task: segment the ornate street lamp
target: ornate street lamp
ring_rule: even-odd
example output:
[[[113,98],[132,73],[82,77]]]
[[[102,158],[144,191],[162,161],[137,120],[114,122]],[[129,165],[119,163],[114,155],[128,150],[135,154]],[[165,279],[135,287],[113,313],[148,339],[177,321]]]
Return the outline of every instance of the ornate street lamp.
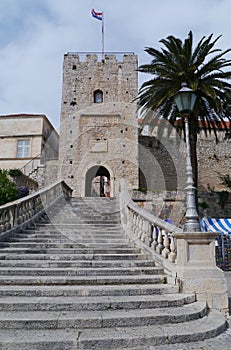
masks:
[[[196,95],[194,94],[192,89],[188,88],[186,83],[182,83],[182,88],[176,93],[174,97],[174,101],[179,111],[182,115],[184,119],[185,123],[186,150],[186,173],[187,177],[186,190],[186,209],[184,231],[187,232],[196,232],[200,231],[199,218],[196,205],[196,198],[195,193],[196,189],[194,185],[193,178],[191,158],[190,144],[189,135],[189,127],[188,120],[193,110],[196,100]]]

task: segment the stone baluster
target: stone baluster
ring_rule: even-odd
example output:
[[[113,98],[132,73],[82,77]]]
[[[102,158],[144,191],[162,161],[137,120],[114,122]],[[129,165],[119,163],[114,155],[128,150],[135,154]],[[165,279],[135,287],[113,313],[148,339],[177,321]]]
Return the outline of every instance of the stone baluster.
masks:
[[[143,218],[140,220],[142,221],[141,226],[142,235],[141,236],[141,240],[142,242],[146,242],[147,236],[147,221]]]
[[[0,212],[0,233],[3,232],[3,226],[4,228],[3,221],[3,214],[4,213]]]
[[[28,213],[30,219],[33,215],[33,201],[31,198],[28,202]]]
[[[22,211],[21,204],[18,204],[17,209],[17,225],[22,223],[22,218],[21,213]]]
[[[136,213],[134,211],[130,210],[130,213],[132,225],[132,232],[134,232],[135,234],[136,230],[135,232],[136,228]]]
[[[3,210],[1,214],[1,231],[4,232],[5,230],[5,211]]]
[[[3,216],[2,214],[3,222],[3,232],[5,232],[8,228],[10,226],[9,223],[9,218],[7,214],[8,214],[7,210],[3,210]]]
[[[128,226],[132,227],[132,219],[131,212],[130,207],[129,209],[126,205],[125,207],[123,206],[125,212],[124,219],[127,225],[130,225]]]
[[[139,216],[136,212],[135,219],[135,233],[138,238],[139,235]]]
[[[147,234],[146,237],[145,242],[150,248],[153,240],[152,238],[153,226],[150,222],[146,221],[146,230]]]
[[[30,211],[29,200],[25,202],[25,220],[23,221],[25,221],[30,218]]]
[[[169,252],[170,254],[170,248],[169,250],[170,245],[170,241],[169,239],[168,232],[164,230],[162,230],[162,233],[164,236],[163,244],[164,248],[162,251],[162,255],[164,258],[168,258]]]
[[[175,263],[176,259],[176,247],[175,240],[171,235],[170,249],[170,253],[168,257],[169,260],[173,263]]]
[[[131,216],[132,224],[132,228],[131,226],[132,232],[136,233],[135,232],[136,228],[135,222],[136,224],[136,216],[135,212],[131,210]]]
[[[139,214],[138,216],[138,238],[141,239],[142,237],[142,232],[143,234],[142,230],[143,220],[141,216]]]
[[[159,254],[161,254],[163,249],[163,242],[162,229],[158,227],[158,237],[157,241],[158,243],[156,250],[158,253]]]
[[[14,218],[15,206],[12,206],[9,210],[9,214],[10,220],[9,218],[10,224],[10,228],[14,227]]]
[[[27,217],[27,209],[26,202],[22,202],[22,206],[21,204],[22,208],[22,223],[24,223],[26,221]]]
[[[156,249],[158,245],[158,237],[157,228],[154,224],[153,229],[152,236],[152,240],[151,247],[154,249],[152,250],[156,250]]]

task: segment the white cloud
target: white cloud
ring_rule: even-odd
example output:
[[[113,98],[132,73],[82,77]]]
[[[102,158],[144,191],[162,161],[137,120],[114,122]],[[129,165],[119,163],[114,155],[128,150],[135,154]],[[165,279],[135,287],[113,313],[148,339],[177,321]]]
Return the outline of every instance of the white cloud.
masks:
[[[149,62],[149,58],[143,51],[146,46],[157,46],[160,39],[172,34],[184,39],[190,30],[194,31],[195,41],[199,40],[202,36],[212,33],[216,36],[223,35],[217,46],[223,48],[231,47],[229,24],[231,5],[230,0],[195,0],[190,2],[183,0],[142,0],[64,0],[0,0],[0,7],[0,114],[17,113],[45,113],[57,127],[59,120],[61,97],[62,69],[63,55],[69,51],[101,51],[101,23],[90,16],[91,7],[105,12],[105,47],[107,51],[133,51],[138,54],[140,63]]]

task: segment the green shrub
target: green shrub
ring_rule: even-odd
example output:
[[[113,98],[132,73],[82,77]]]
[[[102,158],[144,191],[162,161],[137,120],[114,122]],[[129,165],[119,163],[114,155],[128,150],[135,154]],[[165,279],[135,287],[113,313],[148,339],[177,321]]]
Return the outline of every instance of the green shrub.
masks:
[[[18,190],[16,186],[7,176],[8,173],[7,170],[4,170],[0,169],[0,205],[2,205],[15,200],[18,199],[19,195],[19,194]]]
[[[12,169],[8,170],[8,174],[12,177],[15,177],[23,175],[22,171],[21,170],[21,169],[14,168],[16,169]]]

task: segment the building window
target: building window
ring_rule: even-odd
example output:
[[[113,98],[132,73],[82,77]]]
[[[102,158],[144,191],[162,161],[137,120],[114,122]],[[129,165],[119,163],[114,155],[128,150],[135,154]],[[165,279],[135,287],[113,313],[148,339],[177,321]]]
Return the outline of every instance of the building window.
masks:
[[[95,91],[94,92],[94,103],[102,103],[103,101],[103,92],[101,90],[97,90]]]
[[[30,147],[30,140],[18,140],[17,143],[17,153],[16,157],[19,158],[27,158],[29,157]]]

